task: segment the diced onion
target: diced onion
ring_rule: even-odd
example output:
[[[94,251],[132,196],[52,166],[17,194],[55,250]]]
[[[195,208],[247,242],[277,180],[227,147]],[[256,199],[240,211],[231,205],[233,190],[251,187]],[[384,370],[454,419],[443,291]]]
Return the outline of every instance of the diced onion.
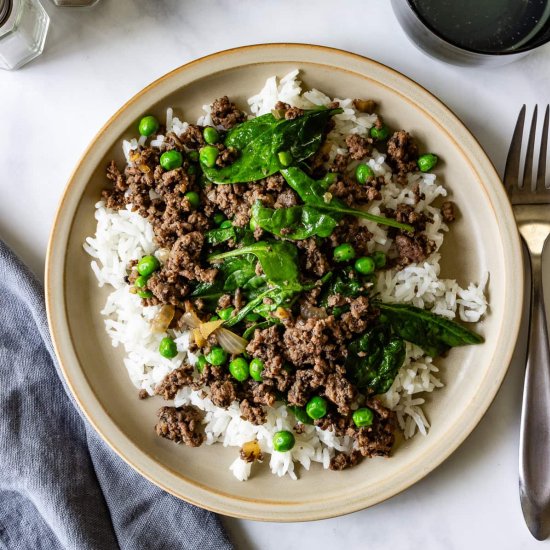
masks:
[[[164,304],[161,308],[153,320],[151,324],[151,329],[153,333],[161,333],[166,332],[175,315],[175,307],[170,304]]]
[[[303,318],[308,319],[312,318],[317,319],[327,318],[327,313],[325,308],[320,308],[306,303],[301,305],[300,309],[300,313]]]
[[[254,440],[246,442],[242,445],[240,453],[241,459],[247,462],[253,462],[257,460],[261,461],[263,459],[263,455],[260,447],[257,440],[255,438]]]
[[[221,326],[224,322],[224,320],[220,319],[219,320],[211,321],[201,324],[198,328],[200,331],[202,336],[206,339],[213,332]]]
[[[205,346],[207,342],[205,338],[203,337],[199,328],[196,328],[192,330],[193,337],[195,342],[198,347],[203,347]]]
[[[182,319],[185,325],[186,325],[190,328],[194,329],[199,327],[201,325],[201,321],[194,311],[188,311],[187,313],[183,314]]]
[[[248,341],[235,333],[223,327],[219,327],[215,332],[218,342],[222,348],[226,351],[231,354],[239,354],[244,352],[248,343]]]

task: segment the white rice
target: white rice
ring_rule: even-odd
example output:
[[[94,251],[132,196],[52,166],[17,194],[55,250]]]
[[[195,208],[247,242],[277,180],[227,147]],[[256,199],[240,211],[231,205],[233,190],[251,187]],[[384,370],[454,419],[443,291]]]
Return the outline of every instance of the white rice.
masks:
[[[101,200],[96,205],[97,228],[95,236],[85,239],[84,248],[93,259],[91,265],[100,286],[109,285],[112,289],[101,313],[106,317],[105,326],[114,347],[122,345],[125,353],[124,363],[133,384],[153,395],[155,386],[185,359],[193,363],[197,359],[188,351],[189,333],[170,331],[178,347],[178,356],[167,360],[157,352],[162,335],[150,332],[150,323],[158,311],[158,306],[143,307],[139,298],[130,292],[125,279],[128,262],[154,252],[162,263],[166,253],[155,245],[152,227],[143,217],[127,208],[116,212],[109,210]],[[382,190],[382,199],[371,204],[369,211],[379,215],[381,204],[394,209],[398,203],[406,203],[433,216],[433,223],[427,225],[426,232],[437,248],[425,262],[408,266],[401,271],[387,270],[379,272],[376,290],[384,302],[402,302],[429,309],[450,319],[458,317],[464,322],[478,322],[488,309],[484,293],[487,277],[462,289],[454,279],[439,279],[440,248],[447,228],[438,209],[431,205],[434,200],[447,195],[445,188],[436,182],[435,174],[408,174],[408,184],[404,186],[395,183],[384,155],[374,149],[368,163],[377,176],[384,176],[386,183]],[[185,387],[179,391],[174,401],[175,406],[193,404],[205,412],[204,423],[207,444],[219,443],[238,448],[248,441],[257,439],[264,455],[270,455],[269,466],[273,473],[297,479],[296,462],[308,471],[314,461],[327,468],[336,450],[350,452],[354,442],[348,437],[336,437],[333,432],[307,425],[302,434],[295,434],[296,444],[291,451],[283,453],[273,451],[272,434],[282,429],[293,430],[294,416],[281,403],[267,410],[267,423],[257,426],[241,419],[239,407],[235,401],[227,410],[214,406],[208,396],[208,390],[203,394]],[[418,347],[407,343],[406,359],[389,391],[380,398],[384,404],[396,412],[399,424],[407,439],[418,433],[427,435],[429,423],[422,409],[425,394],[443,386],[439,378],[439,368]],[[247,100],[254,116],[269,112],[278,100],[305,109],[335,101],[316,89],[303,92],[298,69],[279,79],[270,77],[261,92]],[[377,117],[355,111],[351,99],[336,99],[345,112],[334,116],[335,126],[328,138],[332,143],[330,158],[347,151],[344,136],[352,132],[365,136]],[[391,251],[392,242],[384,228],[371,222],[366,222],[373,236],[370,246],[371,250]],[[253,465],[237,458],[228,466],[238,480],[247,480]],[[168,109],[166,123],[167,132],[183,133],[189,124],[174,116],[172,109]],[[122,142],[123,152],[129,164],[131,151],[146,141],[141,137]],[[207,104],[198,124],[212,124],[210,108]],[[416,204],[413,188],[416,183],[425,198]],[[161,147],[165,136],[158,136],[149,143],[153,147]]]

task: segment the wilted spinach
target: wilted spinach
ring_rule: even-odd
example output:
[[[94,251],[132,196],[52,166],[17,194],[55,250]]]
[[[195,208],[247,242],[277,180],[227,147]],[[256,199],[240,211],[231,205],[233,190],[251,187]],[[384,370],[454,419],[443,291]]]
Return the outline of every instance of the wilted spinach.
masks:
[[[213,246],[218,245],[231,239],[235,239],[236,237],[235,229],[232,226],[227,228],[216,228],[205,232],[205,238],[207,243]]]
[[[393,219],[375,215],[362,210],[351,208],[341,201],[328,195],[327,190],[332,182],[330,175],[321,180],[315,180],[311,178],[304,172],[300,169],[296,167],[291,167],[280,170],[289,185],[295,190],[306,205],[311,206],[319,210],[330,213],[333,218],[339,219],[344,215],[350,215],[366,219],[379,224],[397,228],[411,232],[415,229],[408,224],[401,223]]]
[[[272,242],[260,241],[250,245],[222,253],[210,255],[208,261],[214,263],[219,263],[223,260],[244,255],[254,255],[260,263],[268,281],[277,286],[286,287],[290,287],[293,283],[298,282],[298,252],[296,246],[286,241],[276,241]]]
[[[320,300],[320,304],[324,307],[328,306],[328,299],[330,296],[337,295],[354,298],[367,293],[363,283],[358,277],[355,271],[351,267],[350,268],[335,270],[333,273],[331,278],[328,283],[323,289]]]
[[[323,109],[305,111],[304,115],[293,120],[277,119],[271,114],[263,115],[242,123],[230,130],[226,136],[224,143],[226,147],[234,147],[239,153],[238,158],[230,165],[222,168],[210,167],[201,162],[202,171],[210,181],[221,184],[234,183],[243,183],[264,178],[277,172],[288,163],[283,164],[279,158],[279,152],[291,157],[292,162],[299,162],[313,155],[321,144],[325,127],[329,119],[335,114],[342,112],[341,109]]]
[[[390,324],[394,332],[402,338],[421,347],[428,355],[433,356],[441,355],[451,347],[483,343],[485,339],[480,335],[464,327],[453,321],[425,310],[407,304],[396,304],[380,303],[376,305],[381,311],[381,321]]]
[[[369,389],[376,394],[384,393],[389,390],[405,358],[405,343],[400,337],[392,336],[388,326],[380,325],[365,333],[349,345],[349,354],[346,364],[348,374],[359,389]]]
[[[264,207],[260,201],[256,201],[251,210],[252,220],[262,229],[278,236],[293,240],[299,240],[306,239],[313,236],[328,237],[337,225],[338,221],[328,214],[317,209],[306,205],[302,205],[285,208],[273,209]]]

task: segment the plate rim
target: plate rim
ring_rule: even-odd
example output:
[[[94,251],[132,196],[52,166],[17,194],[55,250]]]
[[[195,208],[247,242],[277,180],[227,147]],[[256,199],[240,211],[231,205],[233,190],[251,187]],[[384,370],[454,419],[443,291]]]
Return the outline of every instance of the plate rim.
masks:
[[[492,403],[507,373],[515,346],[509,344],[504,355],[504,366],[500,371],[478,406],[476,413],[444,452],[431,459],[429,467],[421,469],[396,488],[370,499],[363,497],[350,502],[342,501],[331,507],[329,503],[309,511],[302,508],[299,512],[292,504],[262,500],[261,510],[243,511],[239,505],[245,502],[258,503],[256,499],[245,499],[199,487],[166,466],[159,464],[130,440],[107,413],[89,385],[90,396],[82,396],[76,386],[84,381],[73,378],[80,373],[86,383],[86,376],[76,357],[66,316],[60,314],[56,302],[57,289],[61,289],[61,302],[65,303],[64,284],[66,247],[57,243],[68,243],[68,234],[63,236],[61,226],[67,215],[65,208],[82,167],[105,133],[118,118],[142,97],[168,80],[198,65],[245,52],[291,48],[320,51],[383,70],[414,87],[423,96],[441,109],[452,123],[471,141],[470,146],[477,150],[477,163],[482,165],[488,177],[487,185],[495,192],[499,207],[505,211],[507,221],[499,230],[506,228],[508,241],[503,243],[505,253],[507,247],[510,256],[521,257],[520,241],[510,205],[495,167],[477,139],[447,105],[424,87],[402,73],[384,64],[364,56],[341,49],[318,45],[297,43],[265,43],[227,49],[195,59],[163,75],[136,93],[113,114],[94,136],[75,166],[64,189],[55,215],[48,244],[45,269],[45,292],[47,315],[53,345],[64,381],[87,420],[104,441],[128,464],[142,476],[176,497],[218,513],[244,519],[293,522],[331,518],[357,511],[384,501],[404,491],[434,470],[452,454],[474,430]],[[516,292],[508,308],[517,312],[508,328],[512,343],[516,341],[520,326],[523,292]],[[142,456],[142,461],[135,460],[100,429],[104,422],[111,423],[111,428]],[[174,475],[188,487],[192,486],[191,495],[183,494],[165,482]],[[166,472],[165,480],[146,471],[143,462],[151,461]],[[523,289],[523,271],[515,280],[517,289]],[[92,415],[85,405],[91,397],[96,413]],[[232,69],[241,66],[238,61],[220,70]],[[77,369],[66,368],[76,360]],[[339,69],[355,72],[344,65]],[[332,63],[327,62],[325,66],[335,67]],[[70,216],[73,221],[75,208]]]

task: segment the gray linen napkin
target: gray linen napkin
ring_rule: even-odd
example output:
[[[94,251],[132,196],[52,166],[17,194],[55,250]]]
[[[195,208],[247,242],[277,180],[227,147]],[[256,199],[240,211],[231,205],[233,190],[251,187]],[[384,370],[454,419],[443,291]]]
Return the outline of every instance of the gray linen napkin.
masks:
[[[41,285],[1,240],[0,242],[0,548],[30,550],[87,549],[173,549],[230,550],[232,546],[216,515],[179,500],[156,487],[133,470],[108,448],[82,416],[58,377],[57,365],[49,337]]]

